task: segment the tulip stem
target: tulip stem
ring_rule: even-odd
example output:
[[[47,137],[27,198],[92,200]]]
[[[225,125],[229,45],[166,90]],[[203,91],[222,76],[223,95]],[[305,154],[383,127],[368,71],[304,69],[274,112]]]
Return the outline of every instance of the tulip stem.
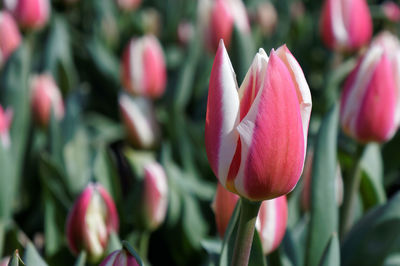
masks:
[[[249,258],[253,239],[255,227],[256,219],[260,208],[261,202],[253,202],[248,200],[244,198],[241,198],[241,205],[239,221],[238,229],[235,244],[233,256],[232,261],[232,266],[244,266],[248,265]]]
[[[139,254],[142,259],[147,261],[148,249],[150,237],[151,233],[148,231],[143,231],[140,236],[139,243]]]
[[[345,180],[344,198],[343,205],[341,210],[341,214],[340,233],[341,238],[343,239],[344,235],[348,232],[352,225],[354,221],[354,217],[353,212],[357,194],[359,189],[361,177],[361,171],[360,164],[362,156],[364,149],[364,145],[358,145],[355,155],[354,165],[349,176]]]

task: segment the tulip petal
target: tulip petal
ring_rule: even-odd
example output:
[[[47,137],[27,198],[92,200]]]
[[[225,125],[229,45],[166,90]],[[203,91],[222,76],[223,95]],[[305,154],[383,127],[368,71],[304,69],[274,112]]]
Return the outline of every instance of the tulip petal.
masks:
[[[352,47],[359,47],[361,46],[370,40],[372,33],[372,21],[370,13],[369,8],[365,0],[354,0],[350,1],[346,0],[342,0],[345,4],[350,5],[346,10],[352,11],[344,13],[347,25],[349,40],[349,45]]]
[[[237,91],[237,87],[236,78],[228,55],[222,40],[221,40],[214,62],[211,73],[209,88],[205,130],[205,140],[206,150],[211,167],[215,174],[219,179],[221,183],[225,186],[229,170],[236,151],[237,143],[239,137],[236,128],[239,121],[239,97]]]

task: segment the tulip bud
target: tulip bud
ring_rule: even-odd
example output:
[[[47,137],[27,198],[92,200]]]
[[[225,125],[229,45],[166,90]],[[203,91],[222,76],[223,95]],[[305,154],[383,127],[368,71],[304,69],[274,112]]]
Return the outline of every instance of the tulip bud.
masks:
[[[260,208],[256,222],[256,228],[260,236],[264,254],[269,254],[277,248],[281,242],[284,236],[286,228],[288,215],[287,203],[286,196],[282,196],[271,200],[263,201]],[[217,190],[212,206],[215,216],[217,228],[220,237],[223,238],[239,197],[237,195],[230,192],[224,188],[218,183]]]
[[[154,111],[152,103],[147,99],[138,97],[134,98],[124,93],[119,96],[119,104],[122,116],[122,119],[125,126],[127,132],[128,138],[133,145],[140,148],[151,148],[158,142],[159,138],[159,128],[156,120]]]
[[[4,148],[8,148],[10,145],[10,139],[9,132],[12,120],[13,114],[12,110],[11,109],[7,109],[5,112],[1,105],[0,108],[0,139],[2,144]]]
[[[229,48],[234,27],[235,27],[242,32],[249,32],[250,28],[246,8],[241,0],[201,0],[199,2],[198,11],[199,23],[203,33],[206,47],[211,51],[215,51],[218,47],[218,43],[222,38]]]
[[[114,251],[105,258],[100,265],[101,266],[138,266],[140,265],[132,254],[124,248],[123,249]]]
[[[8,256],[6,257],[4,257],[0,262],[0,266],[8,266],[10,259],[10,257]]]
[[[267,36],[274,32],[275,29],[277,24],[278,19],[278,15],[276,10],[274,6],[271,2],[264,2],[266,3],[261,3],[257,9],[257,12],[256,16],[257,22],[263,34]]]
[[[0,37],[0,52],[0,69],[3,64],[7,61],[8,57],[18,48],[21,42],[21,36],[13,17],[6,11],[0,11]]]
[[[164,93],[166,85],[166,68],[164,56],[162,48],[157,38],[151,35],[148,35],[143,37],[131,40],[125,49],[122,60],[122,81],[123,85],[128,92],[134,95],[139,95],[154,98],[159,98]]]
[[[311,110],[311,95],[301,67],[285,45],[276,50],[272,50],[269,58],[262,48],[257,54],[239,90],[230,60],[222,40],[211,72],[208,98],[205,131],[205,138],[207,155],[212,169],[222,185],[230,191],[250,200],[257,201],[275,198],[289,193],[296,185],[301,175],[305,156],[308,127]]]
[[[139,7],[142,1],[140,0],[116,0],[116,2],[119,8],[126,11],[132,11]]]
[[[51,117],[51,111],[54,111],[54,116],[57,120],[61,120],[64,115],[64,106],[61,94],[52,76],[48,74],[40,74],[42,75],[33,76],[30,83],[32,96],[31,97],[31,105],[33,116],[35,120],[40,126],[47,127],[48,124]]]
[[[168,203],[168,189],[167,178],[164,171],[163,167],[159,164],[154,162],[147,164],[144,168],[144,184],[142,198],[142,206],[144,222],[145,227],[149,230],[154,230],[164,221],[166,214]]]
[[[365,0],[326,0],[324,4],[321,17],[320,30],[323,41],[330,49],[350,51],[357,49],[368,43],[372,35],[372,20],[368,6]]]
[[[301,203],[303,210],[308,211],[310,208],[311,197],[312,177],[312,166],[313,162],[314,154],[313,150],[310,150],[307,155],[304,167],[303,176],[303,185],[301,197]],[[338,163],[337,166],[335,183],[335,187],[334,187],[337,206],[340,207],[343,201],[343,181],[340,166]]]
[[[345,133],[363,143],[372,141],[377,142],[383,142],[388,140],[393,136],[399,125],[400,119],[399,99],[400,93],[400,45],[398,39],[389,33],[382,33],[373,42],[367,52],[359,60],[357,65],[346,80],[341,100],[341,107],[340,118],[342,127]]]
[[[194,26],[190,22],[184,21],[178,25],[178,28],[177,35],[180,44],[185,45],[187,45],[192,39],[194,35]]]
[[[387,1],[382,4],[382,10],[387,19],[393,22],[399,22],[400,20],[400,7],[395,3],[391,1]]]
[[[81,250],[85,250],[90,261],[97,262],[103,255],[107,245],[110,233],[118,231],[119,221],[115,205],[111,197],[105,189],[100,184],[90,183],[84,190],[74,204],[74,205],[68,216],[67,225],[67,237],[70,250],[77,255]]]
[[[9,2],[8,6],[12,12],[21,27],[28,29],[41,29],[47,22],[50,16],[50,10],[51,12],[50,4],[49,0],[14,0],[17,2],[7,1]]]

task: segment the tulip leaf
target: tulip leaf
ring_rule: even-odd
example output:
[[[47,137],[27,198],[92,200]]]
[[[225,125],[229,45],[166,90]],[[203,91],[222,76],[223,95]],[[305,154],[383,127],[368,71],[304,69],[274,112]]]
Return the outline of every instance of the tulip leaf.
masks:
[[[214,238],[216,239],[204,239],[201,241],[201,245],[208,255],[208,263],[205,265],[218,265],[220,254],[222,247],[222,241],[218,238]]]
[[[318,266],[340,266],[340,248],[339,241],[337,235],[338,234],[333,234],[330,239],[326,247],[320,262]]]
[[[34,245],[30,242],[28,242],[28,243],[25,250],[24,257],[24,262],[28,265],[43,266],[47,266],[47,264],[39,254]]]
[[[332,233],[337,232],[338,222],[338,212],[335,193],[335,185],[337,165],[337,148],[338,106],[333,106],[324,118],[321,125],[317,136],[314,157],[312,172],[311,197],[311,215],[306,255],[306,265],[317,266],[319,262]]]
[[[76,261],[75,262],[74,266],[85,266],[86,264],[87,255],[85,251],[81,251]]]
[[[124,240],[123,242],[122,240],[122,244],[125,249],[133,256],[134,256],[138,264],[141,266],[143,265],[143,261],[142,260],[138,254],[135,250],[130,244],[130,243]]]
[[[110,235],[110,236],[107,247],[107,251],[106,253],[107,255],[114,251],[122,248],[122,245],[120,240],[118,236],[115,232],[112,232]]]
[[[386,204],[371,209],[357,224],[356,223],[347,235],[341,247],[342,258],[341,265],[345,266],[354,265],[372,266],[373,265],[382,265],[387,257],[392,253],[400,251],[399,245],[400,241],[400,193],[396,193]]]
[[[396,253],[391,255],[386,258],[384,263],[383,266],[396,266],[400,265],[400,253]]]
[[[0,167],[1,171],[0,178],[0,216],[1,220],[6,221],[9,219],[12,213],[12,209],[14,196],[14,192],[16,184],[15,183],[15,174],[13,166],[13,158],[10,156],[9,149],[4,147],[0,140]]]

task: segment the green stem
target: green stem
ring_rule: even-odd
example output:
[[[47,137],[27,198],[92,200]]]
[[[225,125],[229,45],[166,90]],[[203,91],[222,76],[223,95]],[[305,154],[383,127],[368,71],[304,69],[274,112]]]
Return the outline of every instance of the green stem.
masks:
[[[256,220],[261,203],[262,202],[252,202],[244,198],[241,198],[241,207],[237,234],[232,261],[232,266],[244,266],[248,265],[249,258],[253,239],[255,227]]]
[[[361,169],[360,165],[361,159],[364,149],[364,145],[358,145],[355,155],[355,159],[353,167],[351,172],[349,176],[345,179],[344,194],[344,198],[343,205],[341,209],[341,214],[340,233],[342,240],[344,236],[348,231],[351,227],[354,220],[354,216],[352,212],[353,211],[360,184],[361,176]]]
[[[139,241],[139,254],[142,259],[146,261],[147,261],[148,249],[150,237],[151,233],[148,231],[143,231],[141,234]]]

